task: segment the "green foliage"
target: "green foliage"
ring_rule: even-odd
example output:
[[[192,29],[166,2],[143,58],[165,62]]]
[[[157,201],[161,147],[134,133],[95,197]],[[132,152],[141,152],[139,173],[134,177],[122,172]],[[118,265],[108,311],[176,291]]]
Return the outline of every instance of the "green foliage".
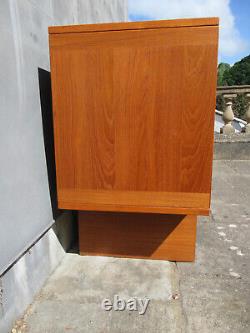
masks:
[[[233,103],[232,107],[234,112],[235,117],[237,117],[243,119],[244,119],[245,114],[247,106],[247,101],[245,95],[237,95],[237,96],[234,100],[233,98]]]
[[[225,71],[230,69],[230,65],[226,63],[221,63],[218,65],[217,74],[217,85],[219,86],[223,85],[223,78]]]
[[[250,85],[250,55],[246,57],[235,63],[231,68],[229,64],[223,63],[218,64],[217,76],[217,82],[218,86],[225,85],[225,86],[238,85]],[[233,106],[234,115],[239,118],[243,119],[246,110],[247,104],[246,97],[243,95],[238,95],[233,101]],[[224,102],[222,96],[217,96],[216,102],[216,106],[217,110],[223,110],[224,106]]]
[[[224,105],[224,100],[222,96],[223,95],[218,95],[216,98],[216,109],[220,111],[223,111],[224,109],[225,103]]]
[[[229,64],[223,63],[219,64],[218,69],[218,85],[225,85],[229,86],[234,85],[250,85],[250,55],[246,57],[245,57],[238,62],[236,62],[231,68]]]

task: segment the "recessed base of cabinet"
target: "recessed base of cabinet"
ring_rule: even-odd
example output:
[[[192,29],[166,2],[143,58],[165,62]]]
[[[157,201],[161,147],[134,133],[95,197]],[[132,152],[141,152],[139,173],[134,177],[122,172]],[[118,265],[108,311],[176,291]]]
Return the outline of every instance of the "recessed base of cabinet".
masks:
[[[196,227],[197,215],[171,215],[159,214],[137,213],[115,213],[93,212],[87,212],[81,211],[78,216],[79,228],[79,246],[81,255],[98,255],[119,257],[142,258],[177,261],[193,261],[195,257]]]

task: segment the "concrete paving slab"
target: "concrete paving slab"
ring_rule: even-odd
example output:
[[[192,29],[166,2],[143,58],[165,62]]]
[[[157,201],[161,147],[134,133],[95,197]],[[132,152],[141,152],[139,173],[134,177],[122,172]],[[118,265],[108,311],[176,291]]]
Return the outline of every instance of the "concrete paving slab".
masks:
[[[73,254],[67,254],[64,261],[50,278],[47,283],[21,320],[16,323],[15,329],[22,329],[18,332],[38,333],[63,332],[115,332],[154,332],[231,333],[250,333],[250,213],[249,199],[250,195],[249,182],[250,161],[214,161],[212,201],[212,213],[210,217],[200,218],[198,224],[196,255],[196,261],[192,263],[176,263],[164,261],[121,259],[98,257],[83,257]],[[138,311],[104,311],[101,307],[101,303],[104,298],[113,299],[115,294],[126,300],[132,297],[144,298],[148,296],[150,300],[147,310],[144,315],[139,315]]]
[[[249,199],[250,195],[249,182],[250,161],[215,161],[213,177],[212,210],[211,218],[200,218],[198,224],[196,262],[192,264],[177,263],[180,275],[180,286],[184,309],[187,319],[187,332],[197,332],[208,333],[212,332],[221,333],[231,332],[244,333],[250,333],[250,241],[250,214]]]
[[[135,259],[119,259],[103,257],[81,257],[75,254],[68,254],[60,266],[50,278],[43,289],[22,319],[18,321],[15,329],[30,333],[95,332],[185,332],[186,321],[179,296],[179,283],[175,263],[164,261],[141,260]],[[140,314],[136,311],[118,311],[114,310],[106,311],[101,306],[103,300],[107,298],[113,302],[115,294],[127,301],[132,298],[144,299],[150,299],[145,315]]]

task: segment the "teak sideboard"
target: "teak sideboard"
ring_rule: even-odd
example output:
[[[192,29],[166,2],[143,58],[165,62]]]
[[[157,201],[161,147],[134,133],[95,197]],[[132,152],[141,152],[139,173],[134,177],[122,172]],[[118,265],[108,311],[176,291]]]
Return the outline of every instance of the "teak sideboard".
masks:
[[[59,208],[79,211],[79,228],[80,250],[81,254],[93,254],[189,261],[194,259],[197,215],[208,215],[210,206],[217,66],[218,18],[202,18],[138,22],[95,24],[53,27],[49,28],[56,166],[58,201]]]

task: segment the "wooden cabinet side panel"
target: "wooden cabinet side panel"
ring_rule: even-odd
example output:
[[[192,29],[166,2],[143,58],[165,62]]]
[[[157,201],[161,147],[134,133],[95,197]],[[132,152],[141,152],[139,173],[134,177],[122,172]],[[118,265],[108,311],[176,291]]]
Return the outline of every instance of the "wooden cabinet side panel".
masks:
[[[133,191],[149,191],[210,193],[213,145],[213,135],[215,100],[218,27],[198,27],[194,28],[179,28],[141,31],[131,31],[79,34],[51,35],[51,62],[57,175],[58,189]]]

